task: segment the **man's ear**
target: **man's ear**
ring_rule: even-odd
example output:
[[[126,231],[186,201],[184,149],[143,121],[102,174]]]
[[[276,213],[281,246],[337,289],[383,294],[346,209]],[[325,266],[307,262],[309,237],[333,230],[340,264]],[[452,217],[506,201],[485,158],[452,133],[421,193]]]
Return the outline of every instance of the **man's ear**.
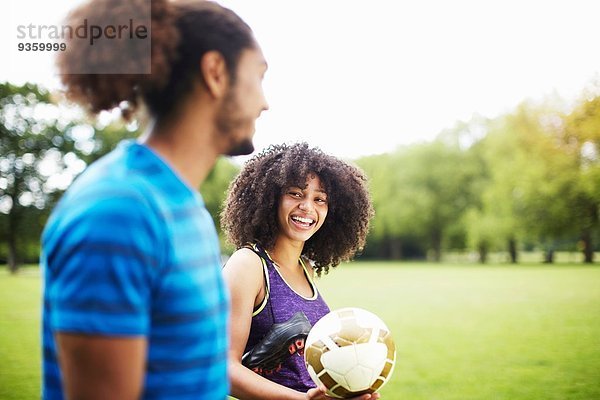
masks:
[[[210,94],[216,98],[222,98],[227,92],[229,84],[229,75],[224,57],[219,51],[207,51],[202,57],[200,61],[200,67],[203,79]]]

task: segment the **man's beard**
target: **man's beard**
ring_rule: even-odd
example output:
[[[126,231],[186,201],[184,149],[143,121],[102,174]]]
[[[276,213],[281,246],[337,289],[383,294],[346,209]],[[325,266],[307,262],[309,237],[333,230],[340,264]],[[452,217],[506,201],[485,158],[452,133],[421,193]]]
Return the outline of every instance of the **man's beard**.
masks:
[[[251,154],[254,150],[254,145],[251,137],[249,138],[245,137],[241,139],[235,139],[235,132],[243,129],[247,126],[251,126],[247,118],[240,117],[240,108],[236,93],[235,88],[231,88],[225,98],[221,108],[216,118],[216,125],[220,134],[229,139],[228,149],[224,150],[224,154],[228,156],[238,156]]]
[[[235,156],[248,155],[254,152],[254,145],[252,140],[250,139],[244,139],[244,140],[231,148],[229,150],[226,154],[228,156]]]

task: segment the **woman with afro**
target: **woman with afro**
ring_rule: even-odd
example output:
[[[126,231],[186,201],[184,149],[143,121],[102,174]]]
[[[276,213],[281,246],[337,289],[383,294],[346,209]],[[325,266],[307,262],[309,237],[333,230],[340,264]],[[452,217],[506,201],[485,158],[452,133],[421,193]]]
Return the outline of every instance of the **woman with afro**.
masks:
[[[373,210],[366,184],[366,177],[358,168],[304,143],[289,145],[273,145],[248,161],[230,187],[221,218],[222,226],[230,242],[237,248],[224,267],[224,275],[231,294],[231,328],[230,361],[231,395],[241,399],[327,399],[324,388],[315,388],[304,363],[303,354],[304,341],[312,325],[330,310],[315,286],[314,275],[320,275],[344,261],[351,260],[364,245]],[[365,394],[359,399],[378,399],[378,394]]]

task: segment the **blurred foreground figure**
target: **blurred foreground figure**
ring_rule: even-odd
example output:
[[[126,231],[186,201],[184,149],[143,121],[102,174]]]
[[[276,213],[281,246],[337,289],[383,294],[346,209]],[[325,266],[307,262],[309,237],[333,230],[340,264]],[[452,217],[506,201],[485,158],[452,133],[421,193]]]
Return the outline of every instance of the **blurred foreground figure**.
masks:
[[[128,67],[122,59],[130,53],[134,68],[141,55],[112,40],[116,30],[108,28],[102,32],[110,38],[96,48],[86,41],[66,40],[69,51],[60,54],[57,63],[68,97],[95,112],[122,107],[125,117],[142,105],[151,123],[140,141],[122,141],[116,149],[90,166],[69,188],[49,219],[43,235],[42,264],[44,279],[43,336],[43,399],[225,399],[229,389],[227,376],[228,326],[228,295],[222,278],[219,243],[214,224],[197,190],[220,155],[251,154],[255,120],[268,107],[261,88],[266,62],[250,28],[232,11],[208,1],[134,1],[94,0],[73,11],[67,20],[72,27],[93,16],[109,22],[151,6],[151,28],[136,30],[140,37],[151,36],[151,73],[101,73],[106,66]]]

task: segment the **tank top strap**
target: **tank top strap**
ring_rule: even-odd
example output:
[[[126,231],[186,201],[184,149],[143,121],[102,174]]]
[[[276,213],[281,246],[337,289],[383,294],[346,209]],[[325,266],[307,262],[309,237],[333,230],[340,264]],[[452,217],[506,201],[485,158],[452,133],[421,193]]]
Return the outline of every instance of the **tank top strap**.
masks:
[[[261,261],[263,269],[263,276],[265,287],[265,295],[263,299],[260,304],[254,308],[252,316],[254,317],[258,314],[268,305],[269,305],[271,317],[271,320],[274,321],[274,317],[272,308],[269,301],[270,296],[271,292],[271,275],[274,268],[272,261],[269,256],[267,252],[259,245],[255,243],[242,246],[251,250],[258,255]]]
[[[255,243],[249,243],[245,245],[244,244],[243,248],[247,248],[251,250],[257,254],[261,259],[265,260],[265,261],[270,259],[267,252],[259,244]]]

